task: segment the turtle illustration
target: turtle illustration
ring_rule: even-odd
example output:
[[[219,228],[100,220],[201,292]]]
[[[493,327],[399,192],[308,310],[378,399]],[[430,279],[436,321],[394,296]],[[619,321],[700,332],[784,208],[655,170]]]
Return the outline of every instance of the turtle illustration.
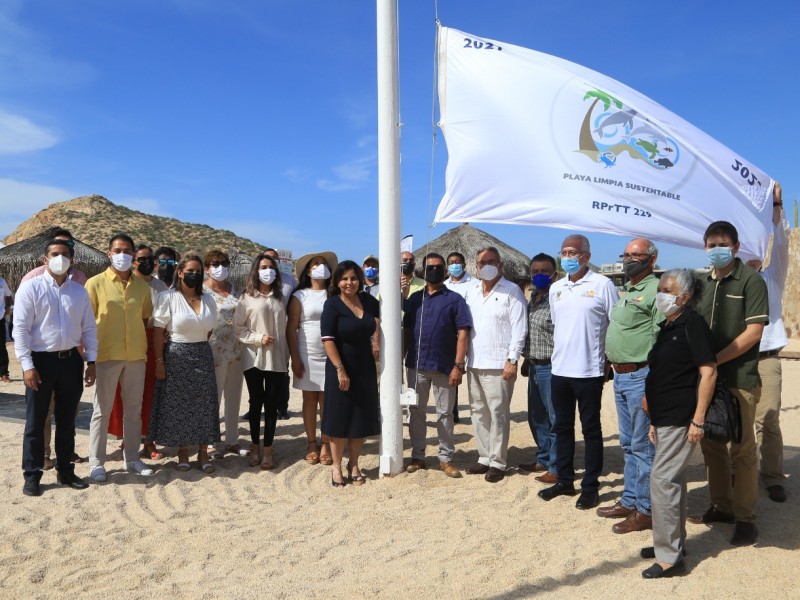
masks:
[[[653,142],[652,143],[644,140],[637,140],[636,144],[650,154],[649,159],[651,160],[655,158],[658,154],[657,141]]]

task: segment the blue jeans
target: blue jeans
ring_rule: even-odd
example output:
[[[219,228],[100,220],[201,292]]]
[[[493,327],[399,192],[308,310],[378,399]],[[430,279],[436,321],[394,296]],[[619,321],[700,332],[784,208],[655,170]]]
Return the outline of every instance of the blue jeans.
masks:
[[[531,363],[529,368],[528,387],[528,423],[538,448],[536,462],[545,467],[551,472],[556,473],[555,438],[554,426],[555,418],[551,397],[551,365],[535,365]]]
[[[650,424],[649,416],[642,409],[641,402],[645,392],[645,380],[650,368],[646,367],[631,373],[614,374],[614,388],[616,405],[618,416],[620,445],[624,452],[624,488],[620,503],[627,508],[636,510],[646,515],[651,516],[650,479],[655,449],[648,436]]]

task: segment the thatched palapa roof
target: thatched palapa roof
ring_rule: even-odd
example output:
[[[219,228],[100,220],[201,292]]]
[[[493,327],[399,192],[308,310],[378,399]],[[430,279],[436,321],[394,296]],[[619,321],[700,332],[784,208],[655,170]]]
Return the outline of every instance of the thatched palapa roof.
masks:
[[[23,276],[35,268],[41,265],[46,243],[51,239],[56,227],[51,227],[36,235],[4,247],[0,249],[0,275],[4,277],[12,290],[16,291]],[[107,254],[75,239],[74,251],[75,249],[74,265],[89,277],[93,276],[105,270],[109,265]]]
[[[421,266],[424,256],[431,252],[440,254],[445,258],[452,252],[459,252],[466,257],[466,270],[473,276],[477,276],[476,256],[479,249],[489,246],[493,246],[499,250],[504,266],[503,272],[505,278],[512,281],[523,280],[527,281],[530,276],[530,257],[486,232],[465,223],[452,229],[413,252],[416,264]]]

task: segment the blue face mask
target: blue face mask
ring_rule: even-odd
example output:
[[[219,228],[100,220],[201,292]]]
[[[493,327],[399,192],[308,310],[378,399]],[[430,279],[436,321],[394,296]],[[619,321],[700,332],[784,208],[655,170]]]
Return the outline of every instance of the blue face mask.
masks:
[[[375,279],[378,275],[378,269],[374,267],[368,267],[364,269],[364,274],[366,278],[371,279]]]
[[[723,268],[730,264],[734,257],[733,254],[732,248],[728,247],[722,247],[718,246],[707,250],[707,254],[711,265],[716,268]]]
[[[546,274],[540,273],[535,275],[530,279],[535,288],[539,290],[545,290],[551,286],[552,280],[551,276]]]
[[[448,266],[448,271],[451,276],[458,278],[463,274],[464,270],[462,264],[455,263]]]
[[[581,266],[578,258],[576,257],[574,258],[561,258],[561,266],[564,271],[570,275],[576,274],[581,268]]]

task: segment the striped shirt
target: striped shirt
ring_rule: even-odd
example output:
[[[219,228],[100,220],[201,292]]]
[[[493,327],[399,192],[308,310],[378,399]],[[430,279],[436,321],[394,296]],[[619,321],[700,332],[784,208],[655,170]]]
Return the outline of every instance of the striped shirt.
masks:
[[[523,353],[526,358],[533,360],[549,360],[552,356],[554,345],[553,337],[554,331],[550,310],[548,293],[544,293],[540,300],[536,302],[536,293],[535,290],[528,302],[528,333]]]

